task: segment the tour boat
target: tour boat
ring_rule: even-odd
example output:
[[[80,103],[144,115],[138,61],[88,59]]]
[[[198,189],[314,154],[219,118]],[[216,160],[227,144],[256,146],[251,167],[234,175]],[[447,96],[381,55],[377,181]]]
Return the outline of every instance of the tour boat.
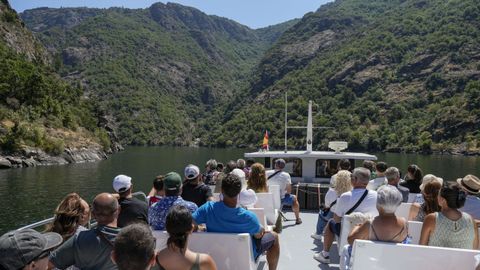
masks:
[[[341,152],[348,147],[348,143],[339,141],[329,142],[329,148],[334,151],[313,151],[312,147],[313,143],[312,105],[312,101],[309,101],[308,110],[308,121],[306,127],[288,127],[287,122],[287,114],[285,111],[285,150],[281,151],[270,151],[262,149],[257,152],[245,153],[245,158],[253,158],[259,160],[263,159],[262,162],[266,168],[274,168],[274,164],[275,160],[281,158],[286,161],[286,166],[284,170],[290,174],[292,178],[292,183],[329,183],[331,176],[337,172],[337,164],[339,160],[348,158],[353,167],[360,166],[364,160],[377,160],[377,156],[363,153],[345,152]],[[287,130],[290,128],[307,128],[306,147],[306,151],[292,151],[287,149]]]

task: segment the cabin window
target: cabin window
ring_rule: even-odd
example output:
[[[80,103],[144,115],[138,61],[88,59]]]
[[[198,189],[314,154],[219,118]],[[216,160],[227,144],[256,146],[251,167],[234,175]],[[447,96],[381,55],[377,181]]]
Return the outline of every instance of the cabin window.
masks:
[[[270,163],[271,165],[270,159],[271,161],[270,157],[265,157],[264,163],[264,167],[267,168],[271,168]]]
[[[302,177],[302,160],[298,158],[284,158],[286,165],[284,169],[284,171],[289,173],[291,177]],[[272,163],[274,165],[276,160],[275,158]]]
[[[328,160],[324,159],[317,159],[316,162],[316,177],[319,178],[329,178],[333,175],[337,173],[337,168],[339,160],[337,159],[332,159]],[[355,160],[351,159],[349,160],[351,165],[350,172],[352,169],[355,165]]]

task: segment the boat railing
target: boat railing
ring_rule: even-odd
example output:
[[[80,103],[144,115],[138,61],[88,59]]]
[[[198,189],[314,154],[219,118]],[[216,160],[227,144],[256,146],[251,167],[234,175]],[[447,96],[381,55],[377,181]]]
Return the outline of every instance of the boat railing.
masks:
[[[16,229],[17,231],[21,230],[30,229],[38,229],[43,227],[53,222],[55,217],[51,217],[31,224],[29,224],[20,228]],[[147,197],[145,193],[140,191],[132,193],[132,196],[137,197],[148,203]],[[92,219],[91,219],[87,226],[88,229],[94,228],[98,225],[97,224],[96,220]]]

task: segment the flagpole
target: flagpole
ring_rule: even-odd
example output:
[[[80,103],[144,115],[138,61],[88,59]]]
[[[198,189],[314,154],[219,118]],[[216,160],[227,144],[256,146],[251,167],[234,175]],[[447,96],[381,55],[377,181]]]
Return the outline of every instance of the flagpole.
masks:
[[[287,153],[287,90],[285,93],[285,123],[284,122],[285,126],[284,143],[284,152]]]

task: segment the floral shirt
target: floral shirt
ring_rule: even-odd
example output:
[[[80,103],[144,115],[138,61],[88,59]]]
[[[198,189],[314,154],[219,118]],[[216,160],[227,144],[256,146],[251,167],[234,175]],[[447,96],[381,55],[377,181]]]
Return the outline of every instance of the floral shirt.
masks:
[[[165,223],[167,214],[170,208],[175,205],[181,205],[186,207],[192,213],[196,211],[198,207],[195,203],[188,201],[183,200],[180,196],[167,196],[158,202],[154,204],[149,208],[148,215],[148,222],[151,227],[155,230],[165,230]]]

